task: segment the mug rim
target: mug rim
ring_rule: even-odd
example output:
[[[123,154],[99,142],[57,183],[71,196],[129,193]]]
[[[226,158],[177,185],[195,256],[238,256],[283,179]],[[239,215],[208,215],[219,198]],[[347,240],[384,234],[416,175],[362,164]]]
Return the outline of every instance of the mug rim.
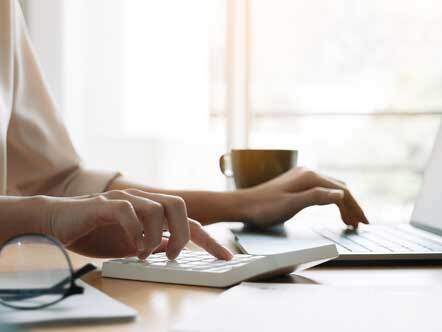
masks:
[[[298,153],[298,150],[294,149],[293,150],[289,149],[233,149],[229,150],[232,152],[236,151],[240,152],[244,152],[248,151],[253,152],[260,152],[258,151],[265,152],[294,152]]]

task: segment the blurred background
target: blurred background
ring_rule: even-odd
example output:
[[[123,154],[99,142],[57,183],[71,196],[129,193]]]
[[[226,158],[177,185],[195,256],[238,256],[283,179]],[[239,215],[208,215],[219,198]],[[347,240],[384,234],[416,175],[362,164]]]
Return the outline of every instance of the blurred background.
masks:
[[[223,190],[227,185],[218,168],[218,157],[230,148],[287,148],[300,150],[300,164],[344,180],[353,191],[373,222],[405,221],[409,217],[438,126],[442,107],[442,2],[435,0],[310,0],[163,0],[22,0],[31,35],[50,85],[72,137],[86,164],[93,168],[118,170],[149,185],[180,189],[201,188]]]

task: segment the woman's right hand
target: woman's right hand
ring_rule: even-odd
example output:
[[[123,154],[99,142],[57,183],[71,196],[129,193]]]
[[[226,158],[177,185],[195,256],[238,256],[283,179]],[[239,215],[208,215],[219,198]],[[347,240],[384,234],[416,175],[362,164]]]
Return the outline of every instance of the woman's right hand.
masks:
[[[175,258],[190,240],[218,258],[229,260],[232,256],[231,252],[221,245],[207,233],[197,221],[188,218],[184,200],[179,197],[167,195],[149,193],[135,189],[111,191],[100,194],[70,198],[48,198],[47,206],[49,212],[44,227],[44,232],[58,239],[69,249],[84,255],[96,257],[114,257],[137,256],[143,259],[152,253],[163,249],[171,260]],[[163,230],[168,230],[170,234],[169,240],[162,237]]]

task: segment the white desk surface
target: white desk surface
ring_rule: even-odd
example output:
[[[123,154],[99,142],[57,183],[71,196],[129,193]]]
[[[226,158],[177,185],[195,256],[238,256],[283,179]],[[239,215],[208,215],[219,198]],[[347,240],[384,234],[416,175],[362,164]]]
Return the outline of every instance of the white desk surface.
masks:
[[[167,331],[173,322],[177,321],[184,311],[193,306],[197,307],[207,301],[213,299],[224,290],[219,289],[152,283],[101,278],[100,272],[96,271],[86,276],[83,280],[114,298],[130,306],[138,311],[139,317],[136,321],[125,323],[117,323],[85,325],[59,325],[33,328],[32,331],[143,331],[158,332]],[[277,282],[318,284],[331,285],[357,285],[362,287],[379,285],[383,286],[398,285],[410,286],[435,285],[442,286],[442,265],[432,265],[420,266],[416,265],[400,266],[383,266],[319,267],[308,270],[296,275],[292,275],[278,279]],[[234,248],[231,235],[224,224],[217,224],[209,227],[210,232],[217,238],[232,249]],[[93,262],[100,266],[102,261],[71,254],[72,259],[75,267],[79,267],[87,262]]]

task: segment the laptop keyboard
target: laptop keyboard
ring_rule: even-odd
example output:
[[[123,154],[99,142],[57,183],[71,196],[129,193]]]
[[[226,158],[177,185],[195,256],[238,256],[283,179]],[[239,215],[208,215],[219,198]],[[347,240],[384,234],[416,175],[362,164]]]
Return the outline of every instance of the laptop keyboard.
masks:
[[[355,230],[338,230],[335,228],[323,228],[315,230],[320,235],[332,241],[336,244],[351,252],[431,252],[442,252],[442,242],[437,241],[423,236],[417,231],[410,227],[405,229],[403,227],[392,225],[386,226],[370,226]]]

